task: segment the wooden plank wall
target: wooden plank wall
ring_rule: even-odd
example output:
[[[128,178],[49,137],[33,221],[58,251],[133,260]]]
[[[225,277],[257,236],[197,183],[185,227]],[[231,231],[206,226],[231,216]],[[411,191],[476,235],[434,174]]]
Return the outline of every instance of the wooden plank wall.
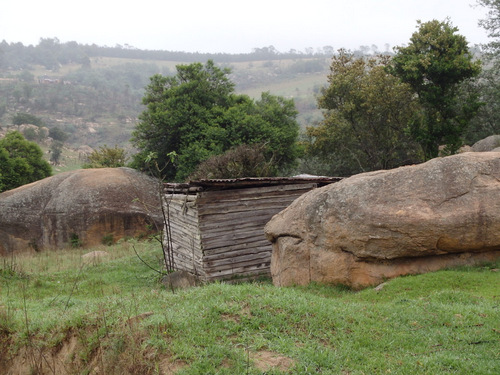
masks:
[[[283,210],[298,197],[317,186],[316,182],[301,184],[280,185],[264,187],[227,190],[207,191],[199,193],[196,203],[197,207],[200,242],[202,253],[202,266],[205,280],[255,277],[259,275],[269,275],[272,248],[264,233],[264,226],[273,216]]]
[[[164,205],[165,211],[170,219],[169,221],[174,255],[174,267],[179,270],[184,270],[199,276],[204,279],[206,275],[203,270],[202,256],[198,218],[197,205],[196,206],[197,195],[177,194],[173,194],[165,193]],[[163,242],[166,246],[166,238],[164,234]]]

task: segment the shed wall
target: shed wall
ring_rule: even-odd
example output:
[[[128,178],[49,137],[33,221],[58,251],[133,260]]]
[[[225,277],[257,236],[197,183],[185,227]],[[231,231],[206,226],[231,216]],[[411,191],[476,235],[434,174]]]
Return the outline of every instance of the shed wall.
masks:
[[[166,234],[169,225],[171,235],[174,263],[175,268],[179,270],[184,270],[204,278],[205,276],[203,269],[199,226],[197,209],[196,205],[197,195],[175,194],[166,194],[164,201],[164,206],[166,218],[163,241],[165,247],[167,244],[167,239]]]
[[[174,254],[174,261],[177,268],[196,274],[204,280],[209,280],[256,277],[262,275],[269,275],[272,248],[264,233],[264,226],[273,216],[283,210],[302,194],[316,187],[316,183],[296,184],[225,190],[203,191],[193,195],[176,194],[166,195],[166,199],[171,199],[169,204],[170,222]]]

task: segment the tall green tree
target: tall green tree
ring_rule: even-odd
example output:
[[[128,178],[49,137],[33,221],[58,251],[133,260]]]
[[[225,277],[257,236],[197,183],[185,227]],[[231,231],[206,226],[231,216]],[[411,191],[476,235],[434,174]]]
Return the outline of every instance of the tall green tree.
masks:
[[[466,135],[466,140],[471,144],[492,134],[500,134],[500,30],[500,0],[477,0],[477,4],[487,8],[488,12],[486,18],[479,20],[479,25],[483,27],[487,32],[490,39],[490,42],[482,46],[482,59],[484,62],[484,68],[480,76],[479,84],[480,98],[484,104],[474,119]]]
[[[397,47],[393,62],[392,72],[404,82],[409,84],[418,96],[422,109],[421,113],[412,120],[411,127],[412,134],[422,147],[427,160],[439,155],[439,145],[446,145],[445,150],[449,153],[455,153],[462,144],[462,138],[468,127],[472,118],[476,115],[480,107],[479,94],[473,90],[469,91],[464,91],[463,83],[478,76],[481,70],[481,62],[474,59],[469,50],[466,38],[458,33],[458,29],[448,21],[441,22],[434,20],[426,23],[418,22],[418,30],[412,36],[408,45],[404,47]]]
[[[492,39],[487,45],[490,52],[497,56],[500,54],[500,0],[476,0],[478,4],[488,9],[488,13],[486,18],[479,20],[479,25],[485,29],[488,33],[488,37]]]
[[[308,156],[319,159],[327,168],[322,171],[332,175],[348,175],[364,171],[391,168],[418,160],[419,147],[411,140],[406,131],[408,122],[419,107],[409,86],[403,83],[396,77],[387,72],[391,57],[385,56],[366,58],[356,58],[353,54],[340,49],[338,55],[333,57],[328,78],[328,86],[324,89],[318,102],[319,108],[324,109],[324,120],[317,126],[307,128],[307,145],[306,152]]]
[[[50,147],[50,153],[51,153],[50,157],[50,161],[53,165],[57,165],[60,163],[63,149],[63,142],[55,140],[53,140]]]
[[[293,101],[267,93],[263,93],[260,100],[254,101],[247,96],[234,94],[234,84],[228,77],[230,70],[218,68],[210,59],[205,65],[198,63],[177,66],[177,73],[173,76],[153,75],[142,101],[148,107],[141,114],[132,138],[132,142],[140,151],[135,156],[132,165],[137,168],[145,168],[151,157],[155,158],[166,179],[173,180],[183,180],[195,170],[199,163],[214,155],[221,154],[236,145],[266,143],[266,156],[275,161],[276,171],[292,166],[299,152],[297,141],[299,126],[296,120],[297,113]],[[172,151],[177,155],[176,164],[169,163]]]
[[[43,159],[43,154],[40,148],[36,143],[28,141],[17,130],[6,134],[4,138],[0,139],[0,191],[8,190],[42,179],[51,175],[52,171],[48,162]]]

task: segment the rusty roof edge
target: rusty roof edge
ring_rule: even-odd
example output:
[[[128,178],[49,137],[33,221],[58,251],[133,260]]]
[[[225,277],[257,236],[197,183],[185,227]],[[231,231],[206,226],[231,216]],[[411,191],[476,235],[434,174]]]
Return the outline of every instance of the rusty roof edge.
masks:
[[[342,177],[331,177],[307,175],[298,175],[300,176],[286,177],[252,177],[229,179],[203,179],[191,181],[184,183],[165,183],[165,188],[168,190],[179,191],[193,188],[194,187],[208,188],[231,189],[250,187],[270,186],[275,185],[309,183],[317,183],[322,186],[342,180]]]

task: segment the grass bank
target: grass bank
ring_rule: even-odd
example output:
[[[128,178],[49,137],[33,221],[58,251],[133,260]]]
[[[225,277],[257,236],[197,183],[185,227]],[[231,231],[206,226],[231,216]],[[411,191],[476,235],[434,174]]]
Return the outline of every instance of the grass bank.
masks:
[[[100,249],[110,253],[106,258],[84,262],[81,257],[84,251],[77,249],[0,258],[0,368],[3,373],[66,374],[402,374],[499,374],[500,368],[500,262],[479,267],[455,269],[391,280],[379,292],[372,288],[357,292],[340,287],[312,285],[305,287],[276,288],[269,281],[233,285],[216,283],[173,293],[160,283],[158,275],[138,259],[134,252],[133,245],[144,259],[156,267],[160,261],[159,250],[153,244],[128,242]]]

